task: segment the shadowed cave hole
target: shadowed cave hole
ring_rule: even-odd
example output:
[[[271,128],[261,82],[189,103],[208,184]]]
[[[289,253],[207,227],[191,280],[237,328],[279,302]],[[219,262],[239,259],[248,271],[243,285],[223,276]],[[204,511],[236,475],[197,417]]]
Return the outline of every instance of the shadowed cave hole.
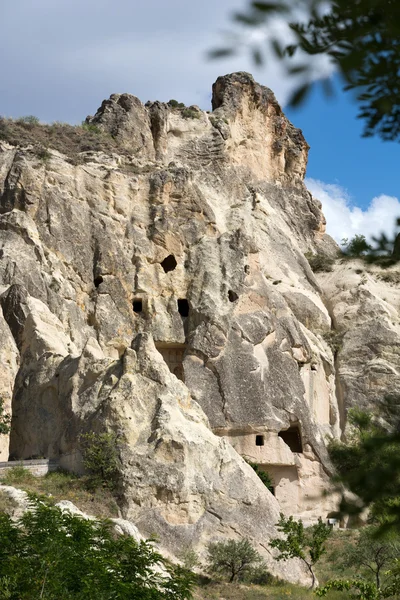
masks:
[[[255,442],[256,446],[264,446],[264,436],[262,435],[256,435],[256,439]]]
[[[132,306],[133,304],[133,311],[136,313],[141,313],[143,310],[143,303],[142,299],[136,298],[133,301]]]
[[[103,283],[104,280],[102,276],[100,275],[94,278],[94,285],[97,289],[99,287],[101,283]]]
[[[161,265],[165,273],[172,271],[176,268],[177,264],[177,262],[174,256],[172,255],[168,255],[161,263]]]
[[[279,432],[278,435],[289,447],[292,452],[297,453],[302,453],[303,451],[300,431],[299,426],[295,425],[284,431]]]
[[[232,290],[229,290],[228,293],[228,297],[230,302],[236,302],[239,298],[238,294]]]
[[[190,308],[187,299],[178,299],[177,304],[178,302],[178,308],[179,314],[183,317],[188,317]]]

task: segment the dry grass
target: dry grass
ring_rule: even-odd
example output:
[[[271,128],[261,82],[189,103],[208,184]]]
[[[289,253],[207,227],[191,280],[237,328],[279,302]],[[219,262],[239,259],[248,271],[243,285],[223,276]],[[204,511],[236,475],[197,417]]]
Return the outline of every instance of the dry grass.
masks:
[[[194,594],[194,600],[282,600],[286,599],[297,600],[315,600],[316,597],[313,592],[303,587],[287,584],[268,586],[247,585],[223,583],[219,582],[212,582],[197,587]],[[347,593],[337,592],[332,592],[325,597],[329,600],[342,600],[349,599]]]
[[[194,596],[195,600],[282,600],[286,599],[299,600],[315,600],[316,597],[313,592],[303,587],[289,584],[277,580],[271,585],[249,585],[235,583],[231,584],[224,582],[204,579],[197,587]],[[358,534],[357,530],[334,530],[328,541],[327,552],[316,566],[316,572],[320,585],[324,584],[330,579],[348,578],[355,575],[354,571],[346,570],[340,570],[336,565],[335,557],[347,543],[355,540]],[[331,592],[326,596],[327,600],[348,600],[348,592]]]
[[[115,499],[110,490],[104,488],[100,488],[93,491],[88,490],[88,480],[84,477],[78,477],[70,473],[60,471],[49,473],[43,477],[36,477],[29,471],[23,467],[17,466],[9,470],[1,479],[1,483],[13,486],[29,492],[49,497],[54,503],[64,500],[68,500],[75,504],[80,510],[91,515],[102,518],[118,516],[118,507]]]
[[[48,149],[57,150],[66,156],[75,164],[79,164],[79,153],[86,151],[101,151],[107,154],[115,153],[124,154],[126,153],[111,136],[92,125],[74,126],[64,123],[42,124],[38,122],[33,117],[14,120],[0,117],[0,139],[5,141],[14,146],[32,146],[38,157],[45,162],[48,158]]]

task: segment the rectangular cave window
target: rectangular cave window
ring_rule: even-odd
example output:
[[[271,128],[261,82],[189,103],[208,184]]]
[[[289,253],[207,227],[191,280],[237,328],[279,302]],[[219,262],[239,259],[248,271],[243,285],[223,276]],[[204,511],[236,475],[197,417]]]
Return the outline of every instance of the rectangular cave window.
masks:
[[[303,451],[300,430],[298,425],[295,425],[284,431],[279,432],[278,435],[289,447],[292,452],[297,453],[302,453]]]
[[[179,314],[183,317],[188,317],[189,315],[189,310],[190,310],[188,301],[186,300],[188,299],[178,299],[178,302],[177,300]]]
[[[256,435],[256,442],[255,440],[256,446],[263,446],[264,444],[264,436],[262,435]]]
[[[135,298],[133,301],[133,311],[136,313],[141,313],[143,310],[143,303],[142,299],[138,298]]]

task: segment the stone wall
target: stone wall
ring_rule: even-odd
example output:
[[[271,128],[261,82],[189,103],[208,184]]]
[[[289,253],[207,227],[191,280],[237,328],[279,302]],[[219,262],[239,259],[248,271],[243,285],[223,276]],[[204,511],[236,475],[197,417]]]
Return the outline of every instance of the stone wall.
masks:
[[[0,462],[0,477],[5,475],[7,472],[9,470],[16,467],[22,467],[27,470],[31,473],[36,476],[43,476],[50,472],[56,471],[59,467],[58,461],[46,459],[33,459],[31,460],[12,461],[4,462]]]

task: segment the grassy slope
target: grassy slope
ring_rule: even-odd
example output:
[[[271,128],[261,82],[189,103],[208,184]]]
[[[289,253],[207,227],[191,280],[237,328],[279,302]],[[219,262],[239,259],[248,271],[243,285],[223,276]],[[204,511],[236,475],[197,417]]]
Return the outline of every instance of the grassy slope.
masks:
[[[75,504],[78,508],[84,512],[97,517],[114,517],[118,516],[118,506],[110,490],[102,488],[91,491],[88,487],[86,478],[74,476],[73,474],[62,472],[61,471],[50,473],[43,477],[35,477],[25,468],[17,466],[9,470],[5,475],[0,478],[0,483],[18,488],[33,493],[50,497],[55,503],[62,500],[68,500]]]

